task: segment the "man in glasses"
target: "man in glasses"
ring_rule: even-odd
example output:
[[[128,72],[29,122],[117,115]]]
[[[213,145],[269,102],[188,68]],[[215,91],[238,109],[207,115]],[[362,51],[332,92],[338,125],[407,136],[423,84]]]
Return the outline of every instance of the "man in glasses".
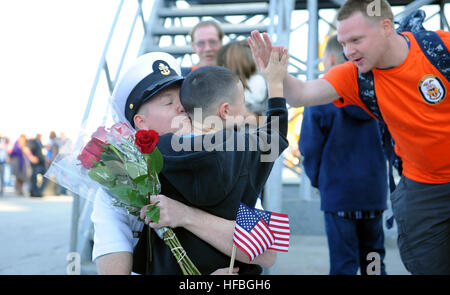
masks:
[[[191,68],[183,68],[182,71],[183,76],[187,75],[191,71],[195,70],[199,67],[209,65],[216,65],[216,56],[218,51],[222,46],[222,41],[224,34],[224,32],[218,23],[214,21],[208,20],[210,21],[202,21],[195,25],[190,33],[191,41],[192,48],[194,53],[198,55],[199,59],[199,63],[195,65]]]

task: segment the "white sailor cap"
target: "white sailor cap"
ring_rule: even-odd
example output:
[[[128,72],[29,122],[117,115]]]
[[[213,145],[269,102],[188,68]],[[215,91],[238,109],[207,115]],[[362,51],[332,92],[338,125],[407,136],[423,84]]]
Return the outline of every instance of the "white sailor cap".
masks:
[[[119,121],[128,122],[134,127],[134,116],[137,112],[142,104],[148,101],[158,92],[175,83],[180,83],[184,79],[181,75],[180,67],[175,58],[170,54],[162,52],[150,52],[139,57],[119,80],[113,92],[111,99],[111,103]]]

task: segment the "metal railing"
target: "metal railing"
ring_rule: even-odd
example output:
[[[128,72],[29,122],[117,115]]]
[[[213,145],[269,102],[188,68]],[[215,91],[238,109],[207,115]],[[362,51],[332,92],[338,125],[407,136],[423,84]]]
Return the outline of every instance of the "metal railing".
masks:
[[[111,76],[110,60],[107,53],[110,53],[111,45],[113,39],[117,33],[118,22],[121,17],[126,17],[124,14],[124,5],[130,5],[131,1],[121,0],[118,6],[101,56],[100,61],[91,89],[89,97],[81,123],[81,132],[85,130],[95,97],[98,95],[99,86],[102,76],[105,78],[108,92],[105,96],[107,99],[111,95],[118,80],[127,55],[130,54],[129,49],[133,34],[137,31],[137,25],[140,20],[143,32],[142,41],[149,29],[148,20],[145,19],[143,9],[143,0],[138,0],[133,4],[137,5],[131,20],[131,25],[124,44],[120,44],[124,49],[116,56],[118,61],[114,77]],[[92,247],[91,243],[93,230],[90,220],[90,214],[92,211],[92,203],[75,194],[72,206],[72,215],[70,241],[70,252],[78,252],[81,256],[81,262],[86,263],[90,262]],[[152,7],[150,7],[150,11],[156,11],[153,6],[161,4],[159,0],[155,0]],[[83,137],[79,136],[76,146],[80,145]],[[106,112],[102,122],[104,125],[107,115]]]

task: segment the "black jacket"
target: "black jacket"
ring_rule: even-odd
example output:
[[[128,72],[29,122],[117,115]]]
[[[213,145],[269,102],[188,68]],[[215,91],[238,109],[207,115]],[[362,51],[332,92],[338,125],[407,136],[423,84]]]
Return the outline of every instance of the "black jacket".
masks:
[[[268,103],[268,118],[266,124],[258,128],[234,128],[220,131],[214,134],[194,137],[179,137],[173,134],[162,135],[158,142],[158,147],[164,158],[164,166],[160,176],[162,194],[188,205],[205,211],[216,216],[235,221],[239,203],[242,202],[249,206],[254,207],[273,166],[274,161],[288,145],[286,137],[287,131],[288,115],[284,98],[271,98]],[[190,258],[202,274],[208,274],[219,268],[229,266],[230,258],[183,228],[175,228],[174,232]],[[180,269],[167,246],[153,232],[152,237],[153,261],[147,265],[147,274],[181,274]],[[262,271],[259,266],[240,263],[236,260],[236,266],[240,266],[240,273],[258,274]],[[146,248],[142,238],[136,248]],[[184,149],[178,150],[183,145]],[[148,232],[145,228],[143,233]],[[134,258],[139,259],[142,263],[142,258]]]

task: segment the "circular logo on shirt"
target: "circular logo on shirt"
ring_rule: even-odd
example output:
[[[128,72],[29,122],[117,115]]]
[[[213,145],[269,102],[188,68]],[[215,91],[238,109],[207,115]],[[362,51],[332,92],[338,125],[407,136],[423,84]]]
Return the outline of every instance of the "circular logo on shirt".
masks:
[[[419,83],[418,88],[420,93],[425,101],[429,104],[437,104],[441,102],[446,96],[446,88],[442,82],[437,76],[433,75],[428,75],[423,77]]]

